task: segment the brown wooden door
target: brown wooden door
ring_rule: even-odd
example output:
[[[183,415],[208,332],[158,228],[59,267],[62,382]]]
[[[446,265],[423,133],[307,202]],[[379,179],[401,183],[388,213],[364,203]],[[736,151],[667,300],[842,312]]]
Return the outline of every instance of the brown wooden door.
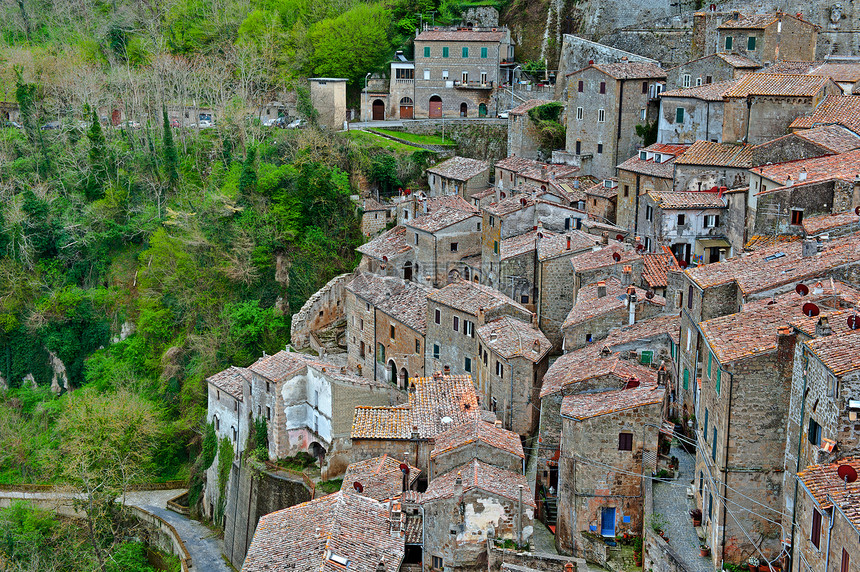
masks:
[[[400,119],[413,119],[413,106],[400,105]]]
[[[375,121],[381,121],[385,119],[385,103],[381,100],[374,100],[372,108],[372,119]]]
[[[442,118],[442,102],[440,98],[430,99],[429,106],[429,118]]]

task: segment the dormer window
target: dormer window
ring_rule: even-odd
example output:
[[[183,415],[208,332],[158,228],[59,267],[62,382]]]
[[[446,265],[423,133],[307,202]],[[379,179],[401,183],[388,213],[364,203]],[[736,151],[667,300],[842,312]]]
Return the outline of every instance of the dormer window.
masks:
[[[662,158],[661,154],[658,153],[654,155],[654,162],[656,163],[660,163],[662,162]]]
[[[640,151],[639,154],[639,159],[642,160],[647,160],[647,152],[645,151]]]

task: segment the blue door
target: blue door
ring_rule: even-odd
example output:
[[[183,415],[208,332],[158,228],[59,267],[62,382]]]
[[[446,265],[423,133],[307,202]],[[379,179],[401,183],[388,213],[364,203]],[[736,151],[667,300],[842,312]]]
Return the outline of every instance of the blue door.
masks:
[[[616,508],[602,508],[601,529],[601,535],[605,537],[615,537],[615,530]]]

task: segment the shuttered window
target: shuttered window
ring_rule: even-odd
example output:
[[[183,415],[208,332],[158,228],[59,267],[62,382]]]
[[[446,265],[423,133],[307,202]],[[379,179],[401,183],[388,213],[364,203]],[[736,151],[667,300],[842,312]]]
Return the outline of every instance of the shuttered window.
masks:
[[[813,508],[812,521],[812,528],[810,538],[811,543],[817,548],[820,548],[821,519],[821,513],[817,509]]]

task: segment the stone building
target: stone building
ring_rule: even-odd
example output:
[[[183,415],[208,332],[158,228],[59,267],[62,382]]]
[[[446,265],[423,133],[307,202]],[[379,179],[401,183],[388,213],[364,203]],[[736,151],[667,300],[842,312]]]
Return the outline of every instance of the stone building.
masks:
[[[662,313],[665,309],[666,303],[664,297],[652,294],[649,298],[647,292],[631,284],[623,285],[616,276],[579,288],[575,303],[561,327],[564,338],[563,351],[570,352],[605,339],[612,331]]]
[[[477,329],[478,348],[477,359],[477,374],[474,379],[484,407],[494,412],[500,419],[504,427],[524,437],[531,436],[537,427],[540,409],[539,393],[541,380],[548,367],[548,360],[552,345],[545,335],[532,324],[507,315],[486,322]]]
[[[382,502],[395,499],[405,492],[414,489],[421,471],[416,467],[385,454],[378,457],[350,463],[344,475],[341,490],[344,494],[351,494],[354,490],[363,496]],[[408,472],[401,469],[401,464],[405,464]],[[359,487],[355,487],[355,483],[359,483]]]
[[[494,465],[511,472],[523,474],[525,470],[525,456],[520,438],[516,433],[503,429],[499,420],[493,423],[484,420],[478,414],[471,419],[444,432],[433,438],[434,447],[430,455],[430,481],[436,477],[476,460],[486,464]]]
[[[656,469],[658,437],[658,428],[662,418],[666,387],[653,384],[602,392],[578,394],[564,397],[561,408],[562,423],[561,452],[559,464],[558,511],[556,545],[561,552],[592,560],[596,551],[591,548],[592,543],[623,535],[640,536],[643,526],[643,480],[636,475],[648,474]]]
[[[860,490],[860,481],[847,482],[839,476],[840,467],[849,466],[855,475],[860,469],[860,460],[856,455],[833,462],[807,467],[796,476],[800,482],[797,513],[797,530],[794,536],[796,544],[793,548],[794,562],[792,571],[807,570],[814,572],[824,572],[837,569],[841,572],[855,571],[860,558],[860,550],[857,540],[860,529],[857,500]]]
[[[530,99],[509,111],[508,120],[508,140],[507,149],[509,155],[530,159],[539,159],[544,158],[540,152],[540,134],[536,124],[530,117],[528,111],[548,102],[546,100],[536,99]]]
[[[369,379],[395,384],[400,389],[408,389],[408,380],[412,377],[425,377],[425,342],[428,288],[415,282],[393,277],[382,277],[369,273],[358,271],[355,277],[346,287],[345,306],[347,319],[346,332],[348,369],[356,375]]]
[[[563,180],[572,179],[577,176],[579,169],[569,165],[544,163],[536,160],[511,154],[510,156],[495,163],[495,184],[501,189],[515,189],[523,185],[528,185],[544,191],[551,191],[550,185],[555,182]]]
[[[657,106],[655,100],[665,84],[666,74],[664,70],[652,64],[623,61],[615,64],[594,64],[568,75],[566,152],[574,156],[584,173],[600,178],[615,176],[615,167],[626,158],[634,155],[641,145],[641,139],[636,133],[635,126],[656,119]]]
[[[754,146],[715,143],[710,141],[696,141],[679,157],[675,160],[674,191],[707,191],[726,187],[726,189],[734,189],[748,186],[748,169],[753,166]],[[744,226],[741,220],[739,226]]]
[[[738,54],[726,52],[720,52],[698,58],[666,70],[667,76],[667,89],[671,90],[694,87],[735,80],[748,73],[755,72],[761,67],[760,63]]]
[[[745,15],[734,11],[729,18],[718,27],[718,51],[723,52],[731,52],[761,63],[769,63],[777,60],[794,61],[814,61],[819,26],[798,17],[778,11],[768,14]]]
[[[753,166],[759,166],[771,163],[779,163],[806,159],[847,152],[860,147],[860,135],[843,126],[835,124],[817,126],[809,129],[798,130],[754,147],[752,155]]]
[[[668,289],[669,284],[668,277],[668,272],[680,272],[681,269],[676,258],[670,249],[666,246],[662,246],[662,252],[652,253],[643,253],[643,260],[642,286],[660,296],[667,297],[674,296],[675,292]]]
[[[723,94],[739,80],[730,80],[725,82],[710,83],[699,86],[671,90],[661,93],[657,142],[662,143],[675,143],[690,144],[698,141],[721,142],[723,134],[724,101]]]
[[[665,246],[669,247],[678,261],[687,265],[717,262],[732,254],[726,231],[727,219],[727,204],[718,192],[657,192],[651,191],[640,197],[639,218],[636,231],[642,238],[645,252],[654,252]]]
[[[407,240],[407,232],[406,227],[398,225],[355,249],[362,254],[362,259],[359,265],[359,270],[369,272],[383,276],[399,277],[408,280],[414,280],[420,268],[416,268],[416,251],[413,247],[414,238],[411,245]]]
[[[481,244],[480,240],[481,218],[477,212],[465,211],[450,207],[441,207],[431,213],[413,218],[404,225],[406,229],[406,239],[413,250],[415,259],[411,278],[429,287],[439,287],[461,277],[469,279],[480,272]]]
[[[463,280],[455,280],[444,288],[432,291],[428,297],[426,365],[426,371],[440,371],[449,366],[451,372],[473,375],[477,372],[477,361],[479,341],[476,336],[476,330],[494,318],[505,316],[510,316],[531,324],[533,314],[527,309],[495,289],[474,282]]]
[[[637,227],[639,206],[639,197],[651,191],[665,192],[673,190],[674,162],[688,150],[688,145],[671,145],[658,143],[640,150],[618,166],[618,183],[620,191],[617,196],[616,225],[634,234],[638,234]]]
[[[585,189],[586,199],[586,208],[589,218],[596,219],[603,222],[614,225],[616,221],[616,209],[618,190],[618,179],[613,177],[604,179],[596,184]]]
[[[525,545],[532,534],[535,503],[524,475],[519,472],[513,472],[475,459],[470,462],[433,479],[419,502],[424,508],[425,570],[485,570],[487,566],[486,555],[488,538],[512,541],[519,545]]]
[[[381,232],[392,221],[394,212],[393,206],[384,205],[371,198],[366,198],[363,202],[361,228],[362,234],[367,237],[375,236]]]
[[[441,163],[426,169],[430,191],[430,196],[435,197],[447,195],[458,195],[468,200],[476,192],[485,190],[489,184],[490,167],[488,162],[459,156],[455,156]]]
[[[471,201],[467,201],[458,195],[447,195],[435,197],[428,197],[421,191],[411,193],[407,196],[402,197],[396,202],[397,224],[402,225],[414,218],[434,212],[440,208],[447,207],[468,212],[479,212],[479,208],[473,204],[474,200],[474,194]]]
[[[346,110],[346,84],[348,80],[343,78],[309,78],[311,102],[319,114],[318,121],[320,126],[333,130],[340,130],[347,119]]]
[[[614,64],[625,61],[658,65],[659,61],[606,44],[593,41],[577,35],[565,33],[562,37],[562,45],[558,65],[558,80],[556,85],[555,100],[566,100],[568,86],[567,79],[570,73],[584,68],[592,63],[601,64]]]
[[[820,125],[834,124],[843,126],[856,133],[860,133],[860,99],[852,96],[827,95],[809,115],[794,118],[789,127],[791,131],[807,129]]]
[[[499,110],[491,97],[495,88],[507,81],[508,69],[513,67],[513,46],[508,28],[456,28],[428,27],[416,35],[414,42],[415,57],[414,72],[414,118],[470,117],[483,117],[496,114]]]

